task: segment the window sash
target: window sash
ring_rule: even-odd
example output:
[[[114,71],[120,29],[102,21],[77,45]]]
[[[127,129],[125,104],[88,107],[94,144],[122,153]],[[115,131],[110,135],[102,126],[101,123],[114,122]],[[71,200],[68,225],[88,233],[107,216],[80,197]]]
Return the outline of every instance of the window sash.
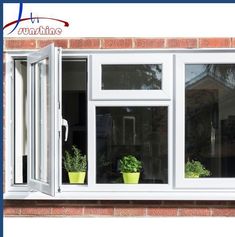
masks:
[[[88,155],[87,153],[88,161],[88,170],[87,175],[88,185],[69,185],[60,183],[60,188],[62,192],[65,191],[112,191],[110,190],[119,191],[150,191],[169,190],[173,188],[173,184],[172,179],[173,175],[172,173],[173,167],[172,160],[172,146],[173,142],[172,117],[172,103],[169,101],[114,101],[94,101],[88,100],[88,116],[89,120],[88,133]],[[96,107],[129,107],[151,107],[164,106],[168,108],[168,163],[168,184],[140,184],[136,185],[116,184],[100,184],[96,183]]]
[[[5,184],[6,192],[12,193],[23,192],[28,192],[30,187],[26,184],[15,184],[14,179],[15,152],[13,148],[15,144],[14,137],[14,91],[15,93],[14,85],[15,81],[14,80],[15,75],[14,74],[15,68],[14,59],[26,59],[28,53],[24,53],[20,52],[21,53],[6,53],[6,74],[8,78],[5,82],[5,91],[6,95],[5,104],[5,132],[5,150],[3,156],[7,158],[4,163],[5,163]]]
[[[138,100],[141,98],[144,100],[170,100],[172,97],[172,81],[173,75],[172,71],[173,67],[173,57],[171,54],[157,53],[139,53],[133,53],[119,53],[105,54],[107,53],[93,54],[92,57],[92,92],[92,100]],[[161,85],[162,89],[158,90],[106,90],[108,89],[102,90],[102,65],[131,65],[135,64],[162,64],[162,80]]]
[[[188,64],[235,64],[235,53],[229,52],[227,53],[196,53],[178,54],[176,57],[176,78],[177,84],[175,87],[175,114],[176,112],[175,121],[175,129],[176,133],[175,142],[175,158],[176,188],[201,189],[211,189],[216,188],[223,189],[230,188],[235,189],[235,178],[197,178],[193,179],[185,178],[184,170],[185,164],[185,65]]]
[[[55,194],[55,186],[56,180],[55,176],[58,171],[56,171],[56,164],[55,160],[59,155],[59,133],[61,129],[60,123],[61,117],[61,112],[59,109],[59,91],[58,93],[60,79],[59,72],[59,57],[58,52],[54,45],[51,45],[36,52],[29,55],[27,59],[28,63],[27,69],[28,71],[27,79],[29,104],[28,109],[29,113],[28,126],[28,141],[29,153],[28,172],[29,188],[54,196]],[[46,156],[47,160],[46,161],[47,171],[47,182],[44,181],[35,177],[35,169],[37,164],[35,161],[35,135],[35,122],[41,124],[45,119],[50,125],[50,130],[45,134],[44,125],[40,127],[38,132],[45,136],[46,143],[40,138],[38,150],[44,155],[37,158],[43,162],[43,166],[45,166],[44,157]],[[46,83],[40,80],[35,72],[38,62],[48,58],[48,73],[47,78],[48,82]],[[41,108],[39,108],[43,117],[39,122],[37,113],[35,115],[35,100],[37,103],[37,99],[41,104]],[[41,95],[36,99],[37,95],[36,90],[41,90],[37,87],[42,87],[43,90]],[[49,96],[49,102],[45,102],[43,98],[45,98]],[[48,92],[45,96],[45,87]],[[45,148],[50,151],[45,153]],[[50,88],[48,88],[48,84],[50,84]]]

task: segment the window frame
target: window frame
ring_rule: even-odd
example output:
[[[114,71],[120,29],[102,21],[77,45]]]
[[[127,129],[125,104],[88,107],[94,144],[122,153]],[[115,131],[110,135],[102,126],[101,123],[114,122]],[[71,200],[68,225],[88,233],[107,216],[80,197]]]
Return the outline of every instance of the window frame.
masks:
[[[21,146],[16,146],[16,138],[18,137],[22,137],[23,129],[24,128],[19,126],[22,124],[22,121],[27,119],[27,115],[28,109],[25,102],[24,106],[25,106],[25,116],[23,119],[23,108],[20,108],[20,105],[24,103],[23,102],[22,98],[23,90],[27,91],[27,78],[23,78],[21,69],[20,67],[20,71],[16,69],[18,64],[18,67],[20,62],[25,62],[27,66],[27,60],[19,59],[15,59],[14,62],[14,75],[15,79],[13,85],[14,96],[13,100],[13,104],[12,108],[14,108],[13,111],[13,122],[14,130],[12,134],[13,134],[14,145],[13,150],[14,148],[14,154],[15,160],[14,158],[15,163],[14,168],[14,175],[13,179],[16,184],[23,184],[23,156],[22,159],[22,163],[21,161],[17,161],[18,154],[23,154],[20,152],[24,152],[21,150],[23,145],[22,143]],[[15,120],[16,114],[18,118],[19,113],[22,120],[18,121],[18,125],[16,122],[16,118]],[[27,71],[24,72],[27,74]],[[20,87],[20,90],[17,89]],[[26,133],[25,131],[25,135],[27,135]],[[24,86],[25,81],[26,83]],[[16,129],[19,128],[19,130]],[[25,80],[24,82],[22,81]]]
[[[14,60],[20,59],[27,60],[27,55],[28,57],[29,52],[15,52],[11,53],[6,53],[6,78],[10,78],[9,80],[5,79],[5,115],[4,113],[5,119],[5,135],[4,133],[5,148],[3,152],[3,156],[5,157],[5,188],[9,193],[26,192],[30,191],[28,184],[14,184],[14,168],[15,158],[14,149],[11,148],[15,146],[14,135],[15,124],[14,121],[14,106],[15,108],[14,99],[14,94],[15,90],[14,86],[15,80],[15,68]]]
[[[151,191],[170,190],[172,187],[172,172],[169,171],[174,169],[172,169],[172,149],[169,148],[172,147],[172,116],[172,106],[171,102],[165,101],[152,101],[150,102],[140,101],[89,101],[88,114],[89,118],[90,126],[88,126],[88,137],[91,138],[87,144],[88,148],[88,185],[78,185],[62,184],[60,180],[60,191],[88,191],[86,192],[94,191],[102,191],[100,192],[109,191],[119,191],[121,192],[126,191],[141,192],[146,191],[150,192]],[[163,106],[167,107],[168,111],[168,184],[140,184],[136,185],[116,184],[102,184],[96,183],[96,107],[100,107],[108,107],[112,106],[115,107],[128,106],[147,107],[149,106],[154,107]]]
[[[92,99],[95,100],[139,100],[139,98],[145,98],[142,100],[170,100],[172,97],[172,78],[173,59],[172,55],[168,54],[160,53],[143,52],[139,51],[140,52],[127,53],[129,52],[118,52],[107,54],[108,53],[98,54],[92,54],[92,72],[93,80],[91,84],[92,86]],[[114,65],[153,64],[162,64],[162,74],[161,89],[157,90],[133,90],[129,89],[121,90],[107,90],[109,89],[102,90],[101,86],[102,84],[102,64],[107,65]]]
[[[28,172],[27,176],[28,184],[31,189],[45,193],[52,196],[55,196],[55,187],[57,170],[56,168],[56,158],[60,157],[61,153],[59,153],[60,149],[60,143],[61,123],[62,117],[60,108],[61,100],[59,94],[61,79],[61,71],[60,67],[61,55],[60,49],[52,44],[35,52],[31,53],[27,57],[27,87],[28,109],[28,132],[27,130],[28,138]],[[41,85],[35,87],[37,84],[39,79],[35,69],[40,61],[48,59],[48,71],[46,84],[43,80],[38,82],[48,91],[48,84],[51,85],[49,97],[50,108],[49,115],[46,117],[47,108],[48,104],[45,102],[43,97],[46,97],[44,90],[39,98],[41,105],[39,109],[44,118],[43,121],[49,118],[51,126],[50,132],[46,136],[45,140],[48,141],[43,145],[49,146],[51,150],[49,156],[41,146],[41,140],[39,150],[43,153],[43,157],[46,158],[46,162],[47,182],[42,181],[35,178],[35,169],[37,168],[35,163],[35,139],[35,125],[36,121],[35,116],[35,112],[37,113],[35,105],[37,89],[41,90]],[[46,163],[44,159],[40,157],[40,162]],[[44,134],[44,131],[40,129],[40,133]]]
[[[57,200],[64,200],[69,199],[80,200],[84,199],[95,200],[101,199],[116,200],[235,200],[234,192],[235,188],[199,188],[181,188],[177,186],[176,163],[175,155],[176,149],[176,140],[178,139],[176,135],[176,110],[175,112],[176,80],[175,69],[176,63],[175,59],[177,55],[193,53],[213,53],[218,52],[227,54],[229,52],[235,52],[235,49],[178,49],[174,50],[164,49],[160,49],[140,50],[133,49],[124,51],[129,53],[136,52],[158,53],[171,54],[174,59],[174,65],[173,82],[174,90],[172,102],[172,154],[172,185],[170,189],[162,190],[155,190],[151,192],[141,191],[135,191],[131,192],[127,191],[116,191],[104,190],[91,190],[84,186],[79,188],[75,187],[67,187],[68,185],[61,185],[60,175],[61,163],[56,162],[56,168],[58,169],[58,173],[56,177],[56,184],[55,197],[54,197],[30,190],[29,185],[13,185],[12,172],[11,168],[14,163],[14,158],[11,150],[12,142],[12,105],[12,84],[14,81],[14,59],[25,57],[32,51],[18,50],[11,50],[5,51],[6,55],[6,78],[10,78],[12,80],[5,80],[5,87],[6,97],[5,104],[6,108],[5,113],[5,144],[4,157],[8,157],[5,163],[5,190],[4,199],[34,199]],[[87,93],[88,99],[88,104],[93,103],[91,89],[91,85],[90,81],[92,76],[91,74],[92,58],[93,54],[105,53],[109,54],[118,52],[123,50],[65,50],[61,53],[63,58],[87,58],[88,82],[88,87],[91,93]],[[88,133],[91,128],[92,130],[92,126],[88,126]],[[141,103],[146,104],[144,99]],[[102,100],[97,103],[103,103]],[[90,154],[88,149],[88,156]]]
[[[178,84],[175,88],[175,101],[176,105],[175,110],[176,113],[175,122],[178,126],[175,126],[176,132],[178,139],[175,140],[176,158],[175,156],[176,164],[175,168],[176,178],[176,188],[201,189],[207,189],[220,188],[218,189],[235,188],[235,178],[197,178],[185,178],[184,172],[185,162],[185,65],[188,64],[235,64],[235,53],[216,53],[204,53],[194,54],[196,53],[181,54],[176,56],[176,80]]]

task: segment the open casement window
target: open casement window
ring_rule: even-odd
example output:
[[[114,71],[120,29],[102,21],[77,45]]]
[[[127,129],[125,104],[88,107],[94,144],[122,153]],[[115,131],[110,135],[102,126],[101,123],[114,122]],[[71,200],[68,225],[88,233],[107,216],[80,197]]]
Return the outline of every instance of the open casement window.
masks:
[[[28,138],[29,164],[28,168],[29,186],[32,190],[39,191],[54,196],[55,194],[55,177],[57,173],[55,165],[56,164],[55,160],[58,159],[61,153],[60,148],[59,134],[61,130],[60,90],[61,84],[60,67],[59,69],[60,61],[60,50],[51,45],[38,51],[30,54],[27,59],[28,76],[27,77],[29,105],[28,110]]]
[[[7,199],[50,199],[52,195],[57,199],[77,199],[170,200],[234,200],[235,179],[235,50],[198,50],[173,52],[140,50],[75,52],[63,50],[63,58],[61,58],[61,50],[51,45],[36,52],[26,54],[10,52],[6,62],[6,75],[12,76],[15,80],[6,80],[6,130],[5,137],[7,164],[8,169],[6,173]],[[62,157],[74,144],[87,158],[88,166],[84,184],[71,184]],[[134,155],[143,163],[138,184],[125,184],[120,169],[120,159],[127,155]],[[62,117],[68,119],[69,129],[62,130],[62,126],[66,126],[66,121]],[[193,169],[194,164],[203,173],[199,175]]]
[[[93,79],[92,88],[92,99],[97,100],[101,99],[102,100],[121,100],[125,99],[140,100],[170,100],[172,93],[172,75],[173,59],[172,55],[161,53],[154,54],[142,52],[134,52],[130,53],[100,54],[94,54],[92,57],[92,75]]]
[[[195,53],[193,54],[181,54],[176,56],[176,79],[177,83],[176,90],[176,143],[175,147],[176,151],[176,186],[180,188],[224,188],[235,188],[235,112],[235,53]]]

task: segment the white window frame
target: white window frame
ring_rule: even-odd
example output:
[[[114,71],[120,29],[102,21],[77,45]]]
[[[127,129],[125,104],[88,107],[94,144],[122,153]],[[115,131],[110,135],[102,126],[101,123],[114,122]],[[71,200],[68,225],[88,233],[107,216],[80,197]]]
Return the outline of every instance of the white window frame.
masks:
[[[28,55],[27,60],[27,86],[28,108],[28,180],[28,184],[31,189],[45,193],[52,196],[55,196],[55,186],[56,180],[55,176],[58,172],[55,168],[56,158],[60,156],[59,150],[61,127],[61,116],[59,91],[60,85],[60,65],[59,61],[61,61],[60,54],[60,50],[52,44]],[[43,88],[42,94],[38,99],[41,101],[43,121],[47,120],[46,109],[47,104],[44,98],[48,96],[44,94],[47,84],[44,80],[40,82],[35,71],[38,63],[44,59],[48,59],[48,75],[45,75],[50,82],[51,87],[50,90],[50,113],[48,116],[50,120],[51,128],[49,136],[45,134],[45,140],[41,138],[40,145],[44,142],[44,146],[50,145],[50,152],[51,156],[49,156],[43,147],[39,147],[43,155],[40,160],[44,164],[41,166],[46,168],[47,176],[47,182],[35,178],[34,172],[37,165],[35,161],[35,132],[33,128],[35,121],[40,122],[37,117],[35,118],[35,103],[37,90],[36,92],[35,88],[39,89]],[[40,132],[45,133],[43,125]],[[46,163],[43,158],[47,158]]]
[[[96,54],[92,55],[92,78],[93,76],[92,85],[92,100],[124,100],[122,99],[130,100],[139,100],[140,97],[143,100],[170,100],[172,97],[172,77],[173,59],[172,55],[161,53],[149,53],[143,52],[123,53],[117,53],[105,54]],[[102,65],[114,65],[153,64],[158,64],[162,65],[162,78],[161,85],[162,89],[156,90],[106,90],[108,89],[102,90]]]
[[[122,191],[135,192],[147,192],[165,190],[171,190],[172,188],[172,159],[172,122],[172,106],[171,102],[167,101],[148,101],[147,103],[144,101],[88,101],[88,115],[90,119],[88,129],[88,136],[90,139],[87,145],[88,147],[88,185],[68,185],[60,183],[60,187],[61,191],[84,191],[88,192],[93,191],[101,192],[108,191],[112,192],[113,191],[118,192],[116,191],[124,192]],[[111,107],[126,107],[130,106],[137,107],[167,107],[168,115],[168,183],[164,184],[140,184],[136,185],[116,184],[100,184],[96,183],[96,107]]]
[[[22,98],[24,92],[23,89],[27,90],[26,85],[23,85],[23,81],[24,79],[26,83],[27,78],[23,78],[21,69],[20,67],[18,71],[17,68],[17,64],[22,61],[20,60],[19,59],[17,63],[15,60],[15,67],[14,69],[15,75],[14,86],[13,84],[14,89],[13,89],[15,94],[13,103],[14,105],[13,117],[17,116],[18,120],[18,122],[14,121],[14,132],[15,130],[14,137],[14,144],[17,137],[22,139],[24,133],[22,124],[23,120],[20,119],[24,116],[26,121],[27,117],[27,111],[28,109],[26,105],[28,104],[26,100],[24,105],[25,107],[25,112],[22,107],[24,102]],[[16,146],[15,144],[14,149],[15,163],[14,172],[14,182],[23,183],[23,160],[22,153],[23,155],[23,150],[26,150],[25,146],[23,149],[24,144],[23,141],[22,141],[18,139],[18,141],[22,144]],[[25,113],[23,116],[24,111]],[[27,60],[24,61],[27,62]]]
[[[235,189],[235,178],[185,178],[185,174],[184,170],[185,164],[185,65],[188,64],[235,64],[235,52],[229,52],[227,53],[194,53],[180,54],[176,55],[176,79],[177,85],[175,88],[175,97],[176,109],[175,126],[177,138],[175,141],[176,161],[175,171],[176,175],[176,188],[187,188],[191,189],[195,188],[208,189],[218,188],[222,189],[231,188]]]
[[[28,184],[20,184],[14,185],[14,173],[15,157],[13,146],[14,148],[14,113],[14,82],[15,78],[14,71],[15,71],[14,64],[14,60],[24,58],[25,61],[29,53],[30,52],[12,52],[6,54],[6,70],[5,91],[5,134],[4,138],[5,142],[5,149],[3,155],[5,158],[5,186],[6,192],[11,194],[23,192],[25,193],[30,191]]]
[[[4,153],[5,161],[5,188],[4,199],[34,199],[57,200],[82,200],[86,199],[91,200],[103,199],[112,200],[235,200],[235,187],[229,188],[212,188],[178,187],[178,172],[176,169],[178,161],[178,155],[176,158],[176,144],[179,139],[179,135],[182,131],[176,119],[178,115],[179,109],[175,110],[175,105],[180,106],[175,102],[176,94],[176,77],[175,70],[178,66],[174,58],[184,54],[197,53],[201,54],[214,53],[218,52],[227,54],[235,51],[234,49],[227,49],[181,50],[153,50],[124,50],[130,54],[137,53],[157,53],[170,54],[174,59],[173,71],[172,75],[174,87],[172,102],[169,97],[167,100],[160,101],[160,103],[170,103],[172,110],[171,123],[172,160],[168,162],[168,172],[172,171],[169,178],[169,188],[158,189],[149,191],[145,190],[125,190],[121,191],[119,187],[115,190],[105,187],[99,187],[94,189],[90,186],[86,185],[62,185],[61,180],[61,158],[55,165],[56,173],[55,187],[56,185],[55,197],[31,190],[28,185],[14,185],[12,168],[14,164],[14,155],[11,149],[13,136],[12,132],[13,110],[12,86],[14,81],[14,59],[26,57],[31,51],[26,51],[22,50],[16,51],[6,51],[6,79],[5,84],[6,92],[5,103],[6,109],[5,117],[6,121],[5,126],[5,149]],[[120,50],[78,50],[63,50],[62,58],[87,58],[88,62],[88,92],[88,107],[94,108],[88,111],[88,116],[93,113],[93,119],[89,122],[88,133],[95,129],[95,118],[94,109],[96,105],[103,105],[107,102],[102,99],[98,101],[94,100],[92,96],[92,87],[91,83],[92,73],[92,58],[94,54],[116,54]],[[154,98],[152,101],[141,101],[144,107],[150,105],[155,102]],[[92,155],[95,151],[93,146],[93,150],[88,150],[88,159],[91,159]],[[95,177],[88,169],[88,178]],[[127,104],[123,101],[117,101],[114,103],[123,103],[125,107]],[[90,145],[96,143],[93,140]],[[168,113],[168,124],[170,118]],[[171,131],[169,125],[167,130]],[[134,103],[134,99],[129,102]],[[89,140],[88,147],[90,142]]]

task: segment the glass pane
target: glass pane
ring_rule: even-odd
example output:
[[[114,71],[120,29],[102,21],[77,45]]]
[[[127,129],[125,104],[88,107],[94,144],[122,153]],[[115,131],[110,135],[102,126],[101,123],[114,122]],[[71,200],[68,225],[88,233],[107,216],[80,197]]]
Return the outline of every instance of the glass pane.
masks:
[[[96,107],[96,139],[97,175],[96,179],[97,183],[123,183],[122,175],[119,169],[119,160],[125,155],[135,155],[142,163],[143,168],[142,168],[140,176],[140,183],[168,183],[168,128],[167,107]]]
[[[186,64],[185,101],[185,105],[186,109],[185,114],[185,125],[186,129],[185,138],[185,148],[186,178],[197,177],[235,177],[235,64]]]
[[[69,128],[69,132],[67,142],[62,139],[63,143],[62,146],[63,158],[65,155],[65,151],[71,152],[72,145],[74,145],[81,151],[82,155],[87,155],[87,74],[86,76],[87,68],[87,64],[86,60],[63,60],[62,63],[62,114],[63,118],[68,121]],[[67,171],[65,169],[64,164],[62,164],[62,183],[69,184],[69,179]],[[84,182],[87,183],[87,174]],[[64,132],[63,135],[64,138]]]
[[[102,65],[102,89],[105,90],[157,90],[161,89],[162,85],[162,65],[158,64],[141,64],[139,65]]]
[[[51,111],[51,81],[49,77],[48,65],[49,59],[44,59],[34,65],[35,79],[34,86],[35,94],[34,109],[35,107],[34,122],[35,143],[34,146],[34,173],[33,178],[40,181],[48,183],[49,173],[49,167],[48,163],[51,156],[52,147],[50,142],[51,140],[50,136],[51,132],[51,115],[50,117]]]
[[[15,69],[14,94],[15,92],[14,101],[14,135],[15,143],[14,145],[15,149],[14,154],[15,152],[14,169],[14,184],[27,184],[27,161],[28,151],[27,128],[27,118],[26,114],[27,108],[27,62],[24,60],[15,60]]]

